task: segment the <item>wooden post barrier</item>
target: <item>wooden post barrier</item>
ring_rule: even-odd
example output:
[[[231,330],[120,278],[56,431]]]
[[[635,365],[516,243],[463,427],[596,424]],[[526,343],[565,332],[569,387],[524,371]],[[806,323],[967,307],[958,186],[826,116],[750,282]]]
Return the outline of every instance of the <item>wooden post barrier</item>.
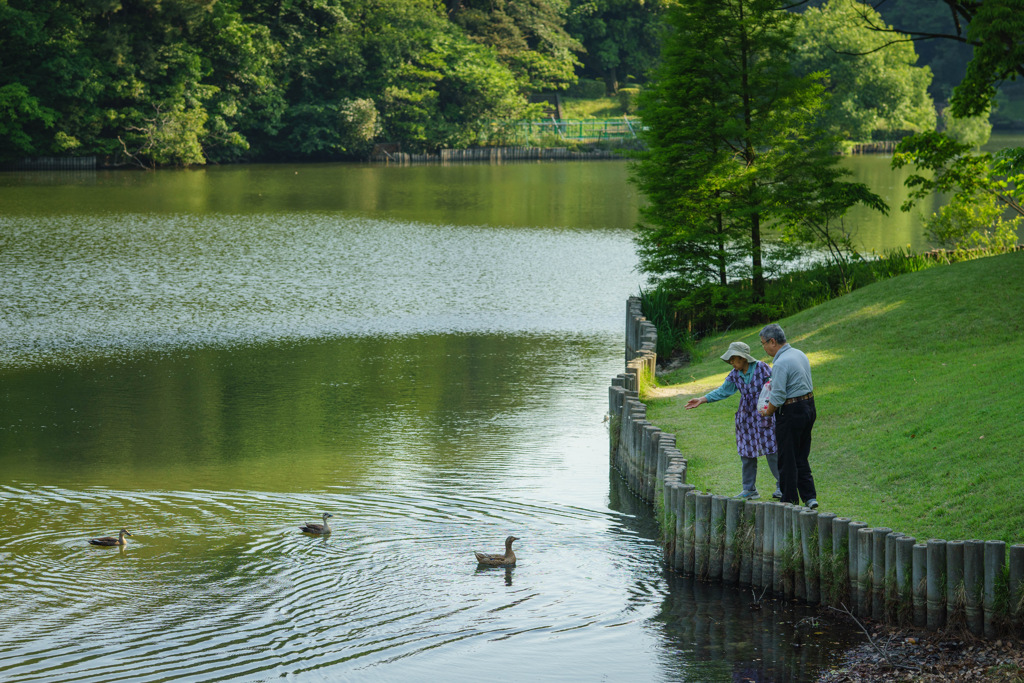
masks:
[[[849,558],[850,553],[849,540],[849,530],[850,518],[836,517],[832,521],[832,537],[833,541],[832,560],[832,600],[835,606],[848,605],[853,609],[850,587]]]
[[[786,574],[785,567],[785,553],[788,536],[785,513],[789,504],[773,503],[776,508],[774,518],[773,557],[773,592],[778,595],[784,595]]]
[[[1014,544],[1009,551],[1009,578],[1010,612],[1012,623],[1018,627],[1024,626],[1024,544]]]
[[[818,523],[818,512],[815,510],[801,510],[799,517],[801,532],[801,547],[805,586],[805,598],[809,603],[817,605],[821,603],[820,592],[819,541]]]
[[[724,525],[725,529],[724,539],[722,579],[727,583],[734,584],[739,583],[740,567],[740,559],[744,554],[741,547],[742,521],[744,501],[736,498],[728,498],[726,504]]]
[[[927,609],[927,627],[931,630],[937,630],[945,626],[945,581],[946,573],[945,540],[939,539],[929,539],[927,543],[927,585],[926,589]]]
[[[791,542],[789,555],[792,568],[792,595],[803,602],[807,599],[802,537],[801,516],[803,508],[793,504],[788,511],[789,526]]]
[[[709,577],[710,535],[712,507],[711,502],[712,494],[699,493],[696,498],[695,541],[695,564],[694,573],[697,578],[705,580]]]
[[[998,604],[998,584],[1002,577],[1006,564],[1006,543],[1001,541],[986,541],[985,546],[984,569],[984,633],[987,638],[992,638],[997,635],[1001,616],[1000,612],[1007,606]]]
[[[688,512],[686,504],[687,495],[694,490],[695,486],[683,483],[679,487],[676,503],[677,514],[676,545],[672,566],[682,572],[686,573],[685,560],[688,545],[692,545],[692,538],[687,532],[692,528],[687,526],[687,514],[691,517],[692,524],[692,512]]]
[[[765,517],[765,504],[758,502],[747,505],[748,510],[753,510],[753,533],[749,583],[756,588],[763,588],[763,564]]]
[[[864,618],[871,616],[872,591],[872,578],[873,528],[862,527],[857,529],[857,546],[858,550],[857,557],[858,561],[857,568],[857,607],[856,612],[857,616]]]
[[[897,550],[897,541],[904,535],[899,532],[892,532],[885,537],[885,548],[884,607],[883,616],[886,621],[893,624],[897,623],[897,611],[899,602],[898,587],[896,580]]]
[[[966,598],[964,584],[964,557],[965,543],[961,540],[953,540],[946,543],[946,624],[951,625],[965,624],[965,616]]]
[[[832,606],[839,606],[833,600],[832,588],[834,579],[833,572],[833,538],[832,534],[833,524],[836,514],[829,512],[817,514],[818,571],[819,583],[819,597],[821,605]]]
[[[927,597],[927,585],[928,545],[923,543],[917,543],[913,546],[912,555],[913,608],[913,626],[924,627],[927,623],[927,611],[926,607]]]
[[[761,588],[777,592],[774,576],[774,551],[775,517],[778,506],[775,502],[768,502],[763,504],[763,517],[762,536],[763,540],[762,561],[762,577]]]
[[[902,625],[913,625],[914,605],[913,574],[913,548],[916,542],[914,537],[903,536],[897,539],[896,581],[899,600],[899,604],[897,608],[897,622]]]
[[[872,572],[871,581],[872,585],[871,596],[871,616],[877,620],[883,620],[885,616],[886,538],[893,532],[889,527],[877,527],[872,531]]]
[[[726,505],[728,497],[720,495],[713,495],[711,501],[711,518],[709,540],[709,561],[708,578],[715,581],[723,579],[723,561],[726,518]]]
[[[738,531],[739,565],[739,571],[738,582],[742,585],[753,585],[753,573],[755,550],[756,520],[756,514],[759,504],[755,501],[748,501],[740,505],[741,515],[741,523]]]
[[[861,616],[858,612],[858,605],[860,600],[859,581],[860,548],[859,535],[859,530],[867,527],[866,522],[852,521],[847,525],[848,535],[848,568],[850,611]]]
[[[683,573],[689,575],[694,575],[696,571],[695,559],[696,555],[696,501],[699,494],[692,485],[687,491],[684,497],[684,519],[685,525],[683,533],[684,539]]]
[[[982,635],[984,631],[983,596],[984,582],[984,542],[979,540],[967,540],[964,547],[964,572],[965,610],[967,625],[971,632],[976,635]]]

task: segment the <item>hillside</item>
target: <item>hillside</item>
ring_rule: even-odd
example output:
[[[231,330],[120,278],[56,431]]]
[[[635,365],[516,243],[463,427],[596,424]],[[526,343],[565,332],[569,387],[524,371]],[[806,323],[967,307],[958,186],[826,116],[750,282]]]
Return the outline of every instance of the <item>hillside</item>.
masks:
[[[811,457],[821,510],[925,538],[1004,540],[1011,543],[1024,543],[1024,309],[1024,252],[930,269],[880,282],[780,321],[792,344],[806,352],[811,359],[818,416]],[[697,351],[704,359],[660,379],[674,398],[649,399],[649,419],[663,429],[677,434],[679,445],[690,462],[688,481],[702,489],[733,496],[740,491],[740,466],[731,425],[738,397],[685,412],[685,398],[702,394],[721,383],[729,367],[718,358],[731,340],[748,342],[755,357],[767,360],[757,340],[758,326],[704,339]],[[766,499],[773,489],[769,469],[759,462],[759,491]]]

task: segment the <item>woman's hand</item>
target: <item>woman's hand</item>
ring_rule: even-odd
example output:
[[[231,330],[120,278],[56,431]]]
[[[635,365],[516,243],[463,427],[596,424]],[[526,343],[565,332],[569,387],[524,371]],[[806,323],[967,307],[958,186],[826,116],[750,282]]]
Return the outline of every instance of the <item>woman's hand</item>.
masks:
[[[698,398],[694,398],[689,400],[685,406],[684,405],[685,409],[691,409],[695,408],[704,403],[708,403],[706,397],[700,397]]]

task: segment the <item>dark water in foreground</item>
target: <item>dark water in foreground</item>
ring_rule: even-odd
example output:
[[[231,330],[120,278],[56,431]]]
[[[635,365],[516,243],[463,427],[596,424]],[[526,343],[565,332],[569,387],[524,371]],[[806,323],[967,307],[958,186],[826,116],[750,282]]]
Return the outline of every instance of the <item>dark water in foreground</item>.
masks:
[[[651,515],[608,473],[605,414],[608,379],[621,370],[624,300],[639,284],[619,189],[608,164],[430,169],[430,176],[346,166],[215,169],[208,173],[0,175],[0,681],[473,680],[498,674],[528,680],[811,681],[856,633],[778,603],[752,613],[749,591],[699,584],[665,573]],[[515,569],[477,570],[472,550],[497,551],[508,533],[521,537]],[[87,538],[114,533],[124,524],[136,535],[127,549],[89,547]],[[303,536],[296,527],[331,511],[336,532],[326,539]]]

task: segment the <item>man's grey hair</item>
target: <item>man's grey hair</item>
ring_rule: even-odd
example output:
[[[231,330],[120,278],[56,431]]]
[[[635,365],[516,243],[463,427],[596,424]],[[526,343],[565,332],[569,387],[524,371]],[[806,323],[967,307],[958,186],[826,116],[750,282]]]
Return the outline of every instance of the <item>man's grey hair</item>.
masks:
[[[766,341],[775,340],[780,345],[784,345],[786,342],[786,337],[784,331],[778,324],[773,323],[765,326],[760,332],[760,339]]]

